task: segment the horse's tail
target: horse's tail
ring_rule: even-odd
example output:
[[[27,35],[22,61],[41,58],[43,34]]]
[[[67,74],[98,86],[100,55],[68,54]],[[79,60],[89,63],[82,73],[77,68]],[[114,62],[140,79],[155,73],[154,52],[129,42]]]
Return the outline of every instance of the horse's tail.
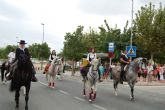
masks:
[[[13,81],[12,79],[11,81],[9,91],[12,92],[14,92],[16,89],[16,85]]]

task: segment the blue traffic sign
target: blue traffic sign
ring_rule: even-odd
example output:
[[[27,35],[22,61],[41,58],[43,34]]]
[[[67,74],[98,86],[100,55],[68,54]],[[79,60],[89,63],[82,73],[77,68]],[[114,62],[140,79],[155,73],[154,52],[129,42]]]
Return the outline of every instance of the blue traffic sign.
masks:
[[[136,46],[126,46],[127,56],[130,57],[136,57]]]
[[[108,51],[110,52],[114,52],[114,43],[112,42],[108,44],[110,45],[109,46]]]

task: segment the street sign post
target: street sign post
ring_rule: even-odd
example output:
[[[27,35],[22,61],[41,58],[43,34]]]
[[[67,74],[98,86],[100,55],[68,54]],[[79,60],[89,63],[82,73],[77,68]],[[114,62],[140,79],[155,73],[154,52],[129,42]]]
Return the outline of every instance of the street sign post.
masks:
[[[136,46],[126,46],[127,56],[130,57],[136,57]]]
[[[112,59],[114,52],[114,42],[110,42],[109,45],[108,52],[109,50],[110,63],[110,67],[111,65]]]

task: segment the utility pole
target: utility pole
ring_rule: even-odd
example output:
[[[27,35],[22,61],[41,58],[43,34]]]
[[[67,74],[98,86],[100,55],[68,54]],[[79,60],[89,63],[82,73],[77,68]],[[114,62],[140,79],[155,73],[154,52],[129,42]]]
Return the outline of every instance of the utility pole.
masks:
[[[44,25],[46,24],[42,23],[41,24],[43,27],[43,33],[42,42],[42,46],[44,42]],[[41,69],[42,71],[43,68],[43,58],[41,54]],[[43,51],[41,47],[41,52],[42,54],[42,52]]]

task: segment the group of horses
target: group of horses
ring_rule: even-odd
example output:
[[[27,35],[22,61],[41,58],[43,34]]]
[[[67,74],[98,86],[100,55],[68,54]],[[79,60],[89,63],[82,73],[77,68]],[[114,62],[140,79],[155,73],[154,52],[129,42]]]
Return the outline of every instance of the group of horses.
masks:
[[[81,71],[80,71],[83,78],[83,94],[84,96],[89,95],[89,101],[92,102],[96,99],[97,86],[98,74],[99,60],[97,59],[95,59],[91,62],[90,66],[87,66],[81,69]],[[134,99],[134,88],[136,81],[137,83],[138,72],[140,68],[141,70],[141,65],[145,64],[146,66],[147,64],[147,59],[143,58],[136,58],[126,66],[125,73],[125,80],[128,84],[131,90],[130,99],[132,102]],[[118,97],[117,88],[120,81],[121,66],[119,65],[114,66],[116,67],[111,68],[111,70],[113,77],[113,83],[116,97],[117,95]],[[86,92],[87,90],[89,94],[86,94]]]
[[[15,96],[16,108],[20,107],[19,106],[19,103],[20,89],[23,85],[26,89],[25,94],[25,110],[28,110],[28,105],[29,93],[31,85],[32,71],[33,71],[31,62],[25,54],[21,54],[18,59],[17,62],[17,64],[13,67],[13,77],[11,81],[10,87],[10,91],[15,91]],[[83,91],[83,95],[86,96],[87,94],[87,89],[89,93],[89,101],[92,102],[96,99],[97,86],[98,74],[98,69],[100,62],[98,59],[94,59],[88,67],[84,68],[81,72],[83,79],[84,86]],[[136,82],[137,78],[137,73],[139,68],[142,63],[146,63],[146,60],[143,58],[137,58],[131,62],[127,67],[125,75],[127,81],[131,89],[131,100],[134,100],[134,86]],[[62,64],[61,59],[54,58],[46,74],[48,79],[48,86],[52,88],[56,87],[55,86],[55,79],[57,75],[60,75],[61,79],[63,77],[62,74],[63,65]],[[115,95],[117,95],[117,86],[120,80],[120,77],[121,67],[117,65],[113,68],[112,69],[113,78],[114,82]],[[1,66],[1,70],[3,69]],[[0,71],[3,72],[5,71]]]

